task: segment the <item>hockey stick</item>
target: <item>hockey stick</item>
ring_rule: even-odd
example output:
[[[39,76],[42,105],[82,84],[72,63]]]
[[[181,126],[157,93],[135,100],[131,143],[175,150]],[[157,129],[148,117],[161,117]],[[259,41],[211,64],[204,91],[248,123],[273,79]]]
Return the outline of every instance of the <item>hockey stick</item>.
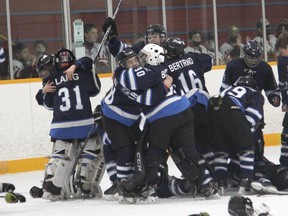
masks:
[[[131,190],[132,190],[141,184],[145,176],[145,168],[143,156],[142,152],[143,150],[143,145],[147,142],[145,142],[148,129],[148,124],[146,121],[146,117],[141,112],[141,120],[139,124],[139,128],[142,133],[137,143],[135,155],[135,171],[133,176],[126,181],[123,182],[123,185],[126,189]]]
[[[274,93],[279,92],[288,91],[288,86],[287,86],[283,88],[279,88],[279,87],[272,91],[269,95]]]
[[[96,54],[95,58],[93,62],[93,67],[96,67],[95,66],[95,65],[100,54],[102,48],[107,39],[108,35],[109,34],[112,27],[113,26],[109,26],[104,35],[101,42],[98,50]],[[124,0],[119,0],[118,4],[112,17],[114,20],[116,16],[123,1]],[[93,79],[96,86],[97,88],[98,86],[95,73],[95,68],[94,68],[93,73]]]

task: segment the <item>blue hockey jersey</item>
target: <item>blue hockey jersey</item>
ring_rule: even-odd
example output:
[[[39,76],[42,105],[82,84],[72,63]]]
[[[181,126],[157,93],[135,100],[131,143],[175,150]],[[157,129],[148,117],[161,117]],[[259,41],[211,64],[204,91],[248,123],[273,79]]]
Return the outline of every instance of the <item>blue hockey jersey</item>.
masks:
[[[278,70],[279,83],[279,87],[280,89],[288,86],[288,57],[286,56],[278,56],[277,66]],[[282,101],[283,105],[288,105],[288,100],[287,91],[282,91]]]
[[[264,98],[260,92],[251,88],[242,86],[231,86],[221,92],[220,96],[223,98],[224,97],[230,97],[231,99],[240,110],[245,114],[246,118],[250,123],[252,127],[255,127],[263,116],[263,112]]]
[[[192,108],[197,103],[202,104],[207,107],[208,103],[209,95],[205,83],[204,73],[210,71],[212,67],[212,59],[210,55],[189,52],[185,54],[179,58],[175,58],[167,60],[162,64],[168,69],[168,74],[173,78],[173,82],[176,86],[175,90],[176,90],[178,94],[182,95],[186,95],[190,102]]]
[[[103,99],[101,103],[102,111],[104,115],[119,122],[128,126],[133,125],[138,119],[140,115],[141,111],[141,104],[151,105],[155,103],[167,94],[167,90],[162,82],[163,76],[159,71],[146,68],[143,67],[126,69],[122,67],[118,67],[115,71],[113,85],[112,87]]]
[[[255,80],[257,84],[260,91],[264,90],[267,97],[270,103],[272,104],[271,98],[275,96],[275,95],[279,95],[279,93],[271,93],[277,88],[277,84],[271,67],[267,62],[261,61],[259,65],[257,67],[253,68],[249,68],[245,63],[243,59],[244,58],[239,58],[228,62],[225,70],[220,91],[222,91],[232,85],[237,81],[240,76],[245,76],[249,75],[253,77]]]
[[[77,69],[74,73],[73,80],[69,81],[66,76],[63,72],[59,71],[50,75],[47,79],[55,84],[56,88],[56,93],[48,93],[43,96],[43,102],[44,106],[48,109],[53,110],[53,117],[50,132],[50,136],[57,139],[77,139],[86,138],[90,130],[93,125],[94,121],[91,108],[90,97],[94,97],[99,93],[101,85],[100,81],[97,75],[96,76],[98,87],[94,84],[92,72],[85,71],[81,71],[81,69]]]

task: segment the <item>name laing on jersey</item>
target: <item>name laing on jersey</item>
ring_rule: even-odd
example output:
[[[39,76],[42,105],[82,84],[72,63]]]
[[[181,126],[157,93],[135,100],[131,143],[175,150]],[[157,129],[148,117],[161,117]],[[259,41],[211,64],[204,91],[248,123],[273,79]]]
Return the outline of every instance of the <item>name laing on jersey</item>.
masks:
[[[64,82],[68,82],[69,81],[67,77],[68,76],[64,74],[64,75],[60,77],[55,79],[55,84],[58,85],[62,84]],[[75,80],[79,80],[79,75],[77,73],[73,73],[72,79]]]
[[[192,58],[190,56],[189,58],[180,60],[171,64],[168,65],[169,70],[172,72],[183,68],[194,64],[194,62]]]

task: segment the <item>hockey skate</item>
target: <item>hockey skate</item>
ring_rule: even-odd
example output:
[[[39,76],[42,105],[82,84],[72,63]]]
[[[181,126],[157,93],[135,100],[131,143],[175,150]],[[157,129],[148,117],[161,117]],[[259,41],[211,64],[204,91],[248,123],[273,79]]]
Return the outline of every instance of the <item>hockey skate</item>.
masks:
[[[276,187],[272,185],[271,181],[265,177],[266,176],[261,173],[256,173],[255,175],[255,179],[251,182],[251,186],[253,189],[261,194],[275,194],[277,192],[277,188]]]
[[[252,195],[256,194],[256,192],[251,186],[251,179],[247,178],[242,178],[240,181],[239,187],[238,194],[245,195]]]
[[[199,191],[199,195],[206,198],[207,200],[207,198],[211,199],[215,198],[219,198],[217,183],[213,180],[209,181],[208,183],[201,186]]]
[[[106,190],[104,192],[104,196],[107,201],[115,201],[119,200],[119,198],[117,186],[117,181],[114,181],[111,187],[110,187]]]

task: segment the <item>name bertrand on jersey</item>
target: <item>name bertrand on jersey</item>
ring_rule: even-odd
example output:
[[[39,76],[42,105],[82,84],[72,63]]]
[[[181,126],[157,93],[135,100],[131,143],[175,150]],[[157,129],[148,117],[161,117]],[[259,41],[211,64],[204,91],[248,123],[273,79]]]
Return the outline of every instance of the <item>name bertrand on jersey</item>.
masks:
[[[171,72],[176,71],[174,70],[178,70],[184,67],[192,65],[194,63],[192,58],[190,56],[189,58],[180,60],[171,64],[168,65],[169,68]]]

